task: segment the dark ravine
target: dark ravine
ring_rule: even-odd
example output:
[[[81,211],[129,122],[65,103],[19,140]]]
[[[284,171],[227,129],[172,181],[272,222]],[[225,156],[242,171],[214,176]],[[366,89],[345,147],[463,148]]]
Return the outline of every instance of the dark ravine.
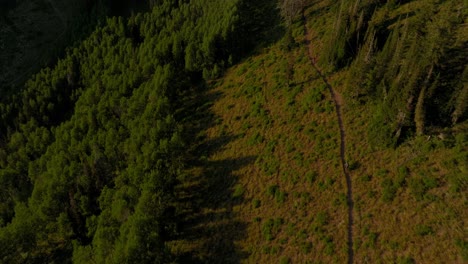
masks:
[[[305,10],[303,8],[302,13],[302,21],[304,26],[305,38],[307,48],[308,56],[312,66],[317,72],[322,80],[326,85],[333,99],[335,105],[337,118],[339,126],[340,132],[340,156],[343,172],[346,178],[347,192],[348,218],[348,224],[347,228],[348,234],[348,263],[350,264],[354,263],[353,236],[353,229],[354,219],[353,215],[354,209],[354,204],[352,192],[352,183],[351,178],[348,167],[348,164],[345,157],[346,146],[345,133],[341,109],[342,103],[338,95],[326,77],[316,63],[316,59],[313,54],[311,45],[310,34],[306,24]]]

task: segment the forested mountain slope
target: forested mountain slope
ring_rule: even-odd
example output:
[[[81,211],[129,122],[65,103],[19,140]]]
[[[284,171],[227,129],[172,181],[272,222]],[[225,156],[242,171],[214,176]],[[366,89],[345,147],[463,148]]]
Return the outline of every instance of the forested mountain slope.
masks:
[[[0,263],[358,263],[462,263],[468,259],[468,244],[466,233],[468,177],[467,64],[468,50],[467,5],[459,1],[405,0],[379,1],[285,0],[281,1],[211,0],[175,1],[157,0],[135,5],[132,1],[101,2],[115,14],[97,25],[90,35],[75,43],[53,67],[45,68],[30,78],[21,89],[14,89],[0,104]]]
[[[29,80],[23,89],[0,106],[2,135],[0,158],[1,209],[0,232],[1,261],[9,263],[81,262],[165,262],[172,259],[164,243],[174,232],[174,184],[184,167],[185,151],[184,126],[176,112],[183,107],[177,104],[180,94],[202,84],[202,76],[208,78],[217,75],[222,67],[235,60],[243,49],[248,47],[248,35],[255,32],[240,17],[259,11],[256,6],[238,1],[155,1],[150,12],[137,14],[127,19],[120,17],[110,18],[52,68],[44,69]],[[244,38],[237,37],[242,31]]]

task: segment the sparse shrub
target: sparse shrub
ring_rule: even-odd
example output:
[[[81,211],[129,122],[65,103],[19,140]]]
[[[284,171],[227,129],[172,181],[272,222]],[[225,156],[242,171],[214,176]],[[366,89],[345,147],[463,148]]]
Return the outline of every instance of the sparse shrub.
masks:
[[[303,241],[307,239],[308,237],[307,231],[305,230],[301,230],[297,232],[296,236],[297,240]]]
[[[264,246],[262,249],[263,254],[269,254],[271,249],[272,248],[268,246]]]
[[[313,89],[309,89],[309,92],[306,96],[303,102],[303,107],[308,109],[309,108],[317,104],[323,100],[323,94],[321,90],[317,88],[311,88]]]
[[[267,194],[268,194],[273,197],[275,197],[277,192],[279,191],[279,186],[277,185],[270,185],[267,189]]]
[[[387,176],[386,175],[390,172],[386,169],[380,169],[376,172],[376,176],[381,177]]]
[[[307,254],[311,252],[313,247],[313,246],[312,242],[306,241],[307,242],[302,242],[300,246],[301,247],[301,251],[305,254]]]
[[[455,244],[460,248],[462,258],[464,259],[462,260],[468,261],[468,241],[463,240],[461,239],[457,239]]]
[[[404,256],[406,257],[398,257],[396,261],[396,264],[412,264],[416,263],[412,257]]]
[[[409,174],[409,171],[407,167],[406,166],[402,166],[398,168],[398,172],[395,180],[394,185],[398,188],[402,187],[406,185],[406,178]]]
[[[329,236],[325,236],[327,237],[324,237],[325,246],[324,253],[330,256],[334,254],[335,250],[335,246],[333,242],[333,239]]]
[[[314,171],[310,171],[306,173],[305,177],[308,183],[313,184],[316,180],[318,176],[318,173]]]
[[[262,143],[264,140],[263,136],[262,136],[257,132],[256,131],[248,141],[247,143],[251,146]]]
[[[389,178],[386,178],[382,181],[381,186],[383,188],[382,193],[382,201],[387,203],[393,201],[396,195],[397,188],[395,186],[393,181]]]
[[[333,113],[335,109],[335,105],[332,102],[328,101],[327,101],[324,106],[323,111],[327,113]]]
[[[282,171],[281,175],[281,179],[283,182],[287,182],[290,177],[291,173],[290,175],[290,171],[286,170],[287,171]]]
[[[266,175],[270,176],[275,174],[278,172],[280,165],[279,161],[276,157],[272,156],[267,156],[260,159],[258,164],[262,169],[265,173]]]
[[[367,244],[369,248],[374,248],[376,244],[378,236],[378,234],[374,232],[370,232],[368,236],[369,239]]]
[[[371,190],[368,190],[367,194],[369,198],[375,198],[377,194],[378,193],[374,190],[370,189]]]
[[[276,202],[277,202],[281,204],[285,202],[287,194],[285,192],[281,191],[277,191],[275,194],[275,198]]]
[[[294,160],[295,160],[297,165],[302,167],[304,164],[304,162],[303,153],[299,152],[296,152],[294,156]]]
[[[416,234],[420,236],[424,236],[429,235],[434,233],[431,227],[426,225],[416,225],[414,230]]]
[[[294,126],[294,132],[296,133],[300,133],[304,128],[305,127],[301,124],[298,124]]]
[[[291,184],[294,185],[298,183],[299,179],[299,175],[296,173],[292,173],[294,174],[290,175],[289,179]]]
[[[312,199],[311,195],[309,193],[305,192],[303,194],[302,192],[300,196],[304,205],[311,201]]]
[[[243,94],[245,95],[249,98],[250,98],[259,93],[260,93],[261,89],[261,87],[253,85],[247,85],[244,87]]]
[[[420,201],[426,198],[426,192],[431,189],[437,187],[438,185],[437,179],[431,176],[426,176],[422,177],[420,176],[416,176],[418,177],[411,178],[409,182],[409,187],[410,191],[416,199],[416,200]]]
[[[271,154],[272,153],[273,153],[275,149],[277,144],[277,140],[271,140],[269,141],[268,141],[265,151]]]
[[[452,173],[447,176],[448,181],[449,185],[449,190],[453,193],[459,193],[468,189],[468,182],[467,178],[460,173]]]
[[[269,253],[273,255],[278,253],[280,249],[278,246],[273,246],[270,248],[270,252]]]
[[[291,153],[295,151],[296,149],[294,145],[292,140],[287,140],[286,143],[286,151],[287,153]]]
[[[422,200],[426,191],[424,187],[424,184],[421,178],[411,178],[409,182],[409,187],[410,191],[413,195],[418,201]]]
[[[335,179],[331,178],[332,177],[327,177],[325,180],[325,185],[329,187],[333,185],[335,183]]]
[[[248,69],[248,64],[244,64],[236,71],[236,75],[239,77],[246,73]]]
[[[237,198],[241,197],[244,193],[244,188],[241,184],[237,184],[234,188],[234,190],[232,196],[233,198]]]
[[[315,104],[313,108],[313,111],[316,113],[321,113],[325,112],[325,110],[323,106],[322,107],[322,103],[318,104]]]
[[[287,256],[282,256],[280,259],[279,264],[289,264],[291,263],[290,258],[286,257]]]
[[[269,241],[273,240],[274,236],[272,233],[273,225],[274,225],[273,220],[274,219],[268,219],[262,226],[262,233],[264,237],[267,241]]]
[[[295,225],[293,223],[289,223],[286,229],[286,232],[288,236],[290,236],[294,235],[295,231]]]
[[[343,206],[347,204],[347,199],[346,194],[342,193],[339,193],[337,198],[336,196],[335,200],[334,198],[333,205],[336,206]]]
[[[436,178],[432,176],[426,176],[422,178],[424,185],[425,189],[430,190],[428,189],[432,189],[438,187],[438,183]]]
[[[329,217],[327,213],[325,212],[320,212],[316,215],[315,220],[318,225],[323,226],[327,225],[329,221]]]
[[[318,187],[320,191],[322,191],[326,190],[328,186],[327,185],[325,181],[319,181],[318,183]]]
[[[360,164],[359,162],[351,159],[349,159],[348,162],[348,169],[351,171],[355,170],[359,168]]]
[[[269,241],[273,240],[280,230],[280,228],[283,223],[283,219],[281,218],[277,218],[275,219],[268,219],[262,226],[262,233],[264,237],[267,241]]]
[[[242,130],[244,133],[248,130],[253,127],[249,122],[243,122],[242,126]]]
[[[253,208],[259,208],[261,204],[260,200],[258,199],[253,199],[252,204]]]
[[[372,179],[372,175],[368,174],[364,175],[359,178],[361,182],[370,182]]]

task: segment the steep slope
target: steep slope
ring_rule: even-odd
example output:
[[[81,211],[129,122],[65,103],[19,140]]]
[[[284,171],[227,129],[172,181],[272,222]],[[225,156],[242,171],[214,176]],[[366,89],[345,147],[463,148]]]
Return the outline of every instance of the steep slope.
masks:
[[[466,232],[468,180],[467,61],[467,7],[458,1],[395,0],[389,1],[361,0],[352,1],[312,0],[257,1],[237,0],[149,1],[150,12],[137,12],[146,5],[123,0],[111,3],[115,12],[127,15],[106,19],[53,66],[42,70],[0,105],[0,262],[11,263],[386,263],[461,263],[468,259]],[[57,21],[67,18],[54,11]],[[133,7],[136,13],[127,14],[127,7]]]

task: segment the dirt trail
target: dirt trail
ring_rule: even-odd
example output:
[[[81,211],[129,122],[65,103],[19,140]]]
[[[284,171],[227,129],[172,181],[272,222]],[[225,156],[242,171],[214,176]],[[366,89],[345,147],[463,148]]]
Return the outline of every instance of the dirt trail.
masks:
[[[345,132],[342,115],[341,108],[343,104],[343,100],[341,94],[335,91],[335,90],[329,82],[326,76],[325,76],[317,65],[316,58],[313,53],[313,49],[312,49],[310,32],[306,25],[305,9],[302,12],[302,18],[303,22],[307,48],[308,52],[308,57],[311,63],[312,67],[316,70],[320,77],[326,85],[331,94],[335,105],[337,117],[338,122],[340,131],[340,156],[343,172],[346,178],[347,192],[348,216],[348,224],[347,228],[348,234],[348,263],[351,264],[354,262],[353,237],[353,232],[354,216],[353,218],[354,205],[352,193],[352,183],[351,178],[348,167],[348,164],[345,157],[346,144],[345,137]]]

